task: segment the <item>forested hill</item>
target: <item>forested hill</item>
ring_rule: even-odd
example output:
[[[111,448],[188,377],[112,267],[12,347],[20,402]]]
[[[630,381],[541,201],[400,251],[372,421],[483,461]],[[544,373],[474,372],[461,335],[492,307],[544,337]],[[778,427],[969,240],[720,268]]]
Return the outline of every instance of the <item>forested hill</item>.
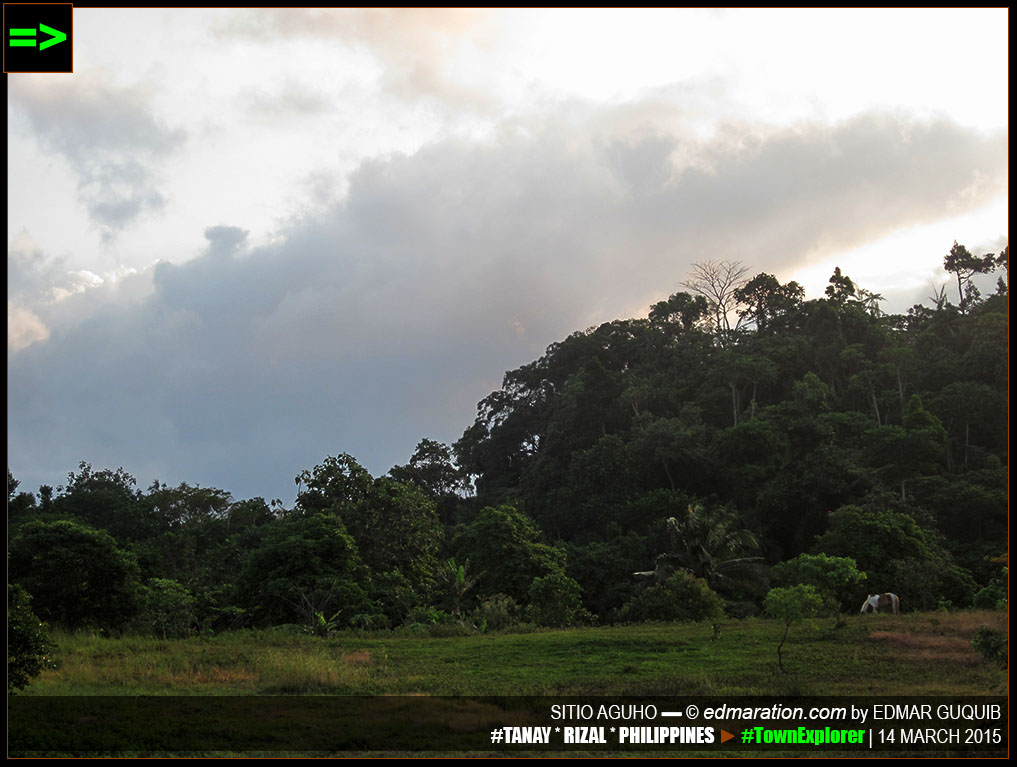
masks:
[[[10,475],[11,577],[31,594],[40,617],[60,624],[166,629],[168,605],[179,605],[174,632],[293,623],[371,628],[447,622],[492,627],[523,618],[538,623],[704,617],[724,607],[733,616],[757,611],[770,583],[807,581],[800,568],[848,557],[866,578],[841,577],[836,595],[844,608],[869,592],[896,591],[908,609],[999,601],[1007,551],[1008,251],[976,257],[956,243],[943,264],[956,279],[930,303],[897,316],[880,312],[880,298],[836,270],[823,297],[807,298],[801,286],[727,262],[698,263],[678,293],[650,308],[648,319],[617,320],[575,334],[550,346],[541,358],[506,374],[503,386],[480,403],[476,420],[452,447],[424,439],[409,462],[376,479],[345,453],[301,474],[295,508],[254,500],[236,501],[225,491],[155,483],[144,493],[124,471],[94,471],[85,463],[58,492],[18,493]],[[70,591],[67,572],[100,561],[108,594],[93,603]],[[973,282],[975,274],[997,274],[996,292],[983,297]]]
[[[454,447],[460,464],[476,481],[477,496],[487,505],[508,501],[522,506],[550,537],[582,544],[631,532],[645,534],[659,521],[692,504],[723,505],[763,538],[771,560],[805,552],[829,526],[829,513],[849,504],[907,513],[941,532],[971,566],[985,553],[997,553],[1006,528],[1007,392],[1007,283],[1001,278],[996,293],[983,300],[968,280],[959,307],[942,294],[936,308],[916,306],[905,315],[884,315],[879,309],[879,296],[858,288],[837,269],[823,298],[804,300],[802,287],[762,273],[744,282],[737,263],[699,265],[687,291],[651,307],[648,319],[618,320],[569,336],[538,360],[506,374],[503,387],[480,403],[478,418]]]

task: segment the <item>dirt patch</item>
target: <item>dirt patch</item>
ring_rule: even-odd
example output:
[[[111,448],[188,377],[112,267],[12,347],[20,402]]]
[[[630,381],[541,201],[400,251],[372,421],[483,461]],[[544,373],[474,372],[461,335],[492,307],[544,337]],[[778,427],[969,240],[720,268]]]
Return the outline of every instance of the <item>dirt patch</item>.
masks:
[[[973,663],[977,661],[976,656],[972,649],[969,641],[961,637],[936,635],[921,635],[898,632],[881,631],[871,633],[867,639],[898,647],[906,648],[917,651],[917,657],[929,661],[948,661],[952,663]]]
[[[874,641],[880,641],[903,647],[919,647],[924,646],[924,639],[914,635],[897,632],[880,631],[871,633],[868,638]]]

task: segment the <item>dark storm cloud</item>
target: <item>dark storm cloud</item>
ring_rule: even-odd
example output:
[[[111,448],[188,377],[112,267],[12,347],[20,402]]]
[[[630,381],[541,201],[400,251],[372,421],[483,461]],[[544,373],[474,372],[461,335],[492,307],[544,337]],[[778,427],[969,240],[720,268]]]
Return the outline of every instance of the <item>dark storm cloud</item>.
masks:
[[[165,201],[157,188],[157,175],[154,168],[184,143],[184,131],[168,127],[151,114],[149,92],[142,86],[119,88],[97,81],[88,82],[83,76],[75,76],[74,80],[32,80],[19,77],[12,78],[9,85],[9,101],[26,120],[32,133],[45,149],[54,151],[64,158],[78,179],[79,193],[91,219],[100,226],[107,239],[146,212],[160,209]]]
[[[419,437],[454,440],[471,421],[475,403],[498,384],[503,371],[531,360],[571,331],[633,312],[674,291],[694,260],[731,257],[782,276],[824,241],[852,244],[873,240],[891,229],[978,207],[1006,188],[1006,135],[982,136],[946,122],[918,123],[875,115],[840,124],[761,132],[733,127],[704,142],[660,133],[620,140],[598,129],[598,114],[575,109],[530,130],[508,128],[481,144],[449,139],[412,154],[364,162],[352,178],[347,199],[319,218],[294,223],[269,246],[251,247],[240,229],[222,226],[207,229],[207,250],[187,263],[155,267],[146,299],[122,302],[114,291],[73,324],[43,313],[52,334],[12,355],[9,367],[9,446],[14,474],[32,485],[74,467],[79,459],[127,468],[142,476],[223,486],[239,494],[292,495],[292,477],[329,455],[348,450],[378,474],[407,459]],[[62,303],[85,301],[91,291]]]

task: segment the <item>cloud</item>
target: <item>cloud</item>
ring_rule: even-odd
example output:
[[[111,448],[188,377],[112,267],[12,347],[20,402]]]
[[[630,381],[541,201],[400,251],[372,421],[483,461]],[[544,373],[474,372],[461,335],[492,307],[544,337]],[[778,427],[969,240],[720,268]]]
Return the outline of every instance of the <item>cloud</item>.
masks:
[[[8,355],[50,337],[51,328],[73,326],[95,313],[109,311],[111,301],[136,302],[152,291],[147,286],[149,275],[138,275],[134,268],[120,267],[100,275],[87,270],[69,268],[69,256],[48,254],[41,249],[26,232],[22,231],[12,239],[8,249]],[[76,296],[80,298],[74,301],[66,300]]]
[[[292,222],[268,245],[253,247],[241,229],[222,225],[206,229],[206,250],[183,264],[164,263],[119,287],[90,290],[60,302],[67,313],[46,323],[51,335],[14,351],[9,369],[9,443],[14,474],[32,484],[85,460],[160,474],[159,479],[225,486],[238,495],[285,495],[296,472],[340,451],[352,452],[377,474],[406,458],[422,435],[453,441],[471,421],[475,403],[497,385],[503,371],[534,359],[550,343],[577,329],[639,311],[675,290],[692,262],[707,258],[733,258],[780,276],[824,248],[874,240],[892,230],[986,203],[1006,190],[1007,137],[966,131],[947,121],[921,122],[875,113],[832,126],[817,124],[782,130],[732,125],[706,140],[674,132],[612,133],[617,115],[574,104],[528,129],[508,124],[482,143],[456,138],[428,145],[415,153],[365,161],[349,181],[348,195],[321,215]],[[22,317],[19,333],[30,340],[32,321]],[[71,311],[90,300],[88,312]]]
[[[150,106],[152,94],[144,85],[117,87],[77,74],[73,79],[40,79],[17,77],[9,82],[9,100],[27,123],[27,128],[43,147],[60,155],[78,177],[78,191],[92,221],[100,226],[106,240],[144,214],[161,209],[166,201],[158,189],[156,167],[183,145],[185,131],[169,127],[152,114]]]
[[[492,103],[486,89],[479,84],[465,84],[462,69],[456,66],[457,57],[466,52],[491,46],[494,35],[494,12],[474,9],[437,9],[415,8],[389,9],[296,9],[286,8],[237,13],[217,28],[219,37],[270,43],[292,39],[339,41],[351,47],[369,52],[381,66],[380,85],[389,93],[408,99],[430,98],[487,109]]]
[[[288,120],[299,120],[311,118],[328,113],[333,107],[328,98],[314,89],[293,81],[287,81],[273,89],[260,89],[247,91],[237,96],[241,106],[249,118],[266,124],[277,123]]]
[[[49,336],[49,331],[38,317],[29,310],[17,306],[8,301],[8,352],[19,351],[39,341],[46,340]]]

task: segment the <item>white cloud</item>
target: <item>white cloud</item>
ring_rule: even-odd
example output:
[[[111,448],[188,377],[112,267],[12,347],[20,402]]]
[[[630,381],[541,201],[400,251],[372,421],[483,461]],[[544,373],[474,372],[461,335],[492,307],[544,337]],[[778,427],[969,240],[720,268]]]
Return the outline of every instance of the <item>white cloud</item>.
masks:
[[[14,305],[8,300],[8,352],[16,352],[29,346],[36,342],[46,340],[49,336],[49,331],[38,317],[29,310]]]
[[[10,102],[26,121],[33,136],[64,158],[78,178],[78,191],[93,221],[101,227],[104,237],[108,238],[145,213],[161,209],[166,200],[157,187],[157,176],[153,168],[183,144],[185,134],[182,130],[167,127],[150,112],[151,93],[142,85],[123,88],[113,87],[97,76],[64,80],[48,78],[27,78],[23,76],[12,79],[9,89]]]

